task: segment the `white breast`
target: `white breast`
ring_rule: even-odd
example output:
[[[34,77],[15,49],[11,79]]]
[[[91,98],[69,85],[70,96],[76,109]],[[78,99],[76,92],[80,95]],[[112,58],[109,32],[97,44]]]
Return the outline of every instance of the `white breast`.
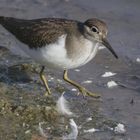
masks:
[[[84,51],[80,51],[79,54],[80,57],[75,61],[75,67],[80,66],[81,66],[87,63],[95,56],[97,52],[99,47],[99,43],[95,43],[90,41],[90,40],[85,39],[83,43],[84,43],[84,49],[81,49]]]
[[[86,47],[83,51],[79,51],[79,54],[76,60],[75,58],[74,60],[67,57],[67,52],[65,48],[65,43],[66,35],[62,35],[62,36],[58,38],[58,40],[54,43],[47,45],[41,48],[33,49],[30,48],[26,45],[22,43],[22,45],[20,45],[23,50],[24,51],[33,59],[43,65],[47,67],[61,69],[69,69],[78,67],[85,64],[91,60],[95,55],[98,49],[98,44],[92,44],[94,43],[88,40],[84,41]]]

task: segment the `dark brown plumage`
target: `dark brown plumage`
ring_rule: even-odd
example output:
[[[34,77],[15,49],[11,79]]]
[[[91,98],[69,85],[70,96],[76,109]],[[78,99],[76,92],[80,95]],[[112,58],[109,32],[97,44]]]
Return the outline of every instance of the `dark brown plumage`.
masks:
[[[31,48],[36,48],[44,46],[47,44],[49,44],[55,42],[58,38],[59,37],[64,34],[79,34],[79,35],[83,34],[84,26],[85,25],[91,28],[93,25],[100,29],[104,34],[106,34],[106,30],[107,28],[105,23],[95,18],[91,19],[89,19],[84,23],[74,20],[63,19],[55,18],[49,18],[35,19],[29,20],[19,19],[11,17],[2,17],[1,15],[0,20],[0,24],[10,32],[18,39],[22,42],[26,44]]]
[[[70,33],[75,31],[76,30],[73,28],[78,28],[78,24],[81,24],[78,22],[73,20],[61,19],[57,19],[49,18],[39,19],[27,20],[19,19],[8,17],[0,17],[0,24],[10,32],[18,39],[22,42],[26,44],[31,48],[35,48],[44,46],[47,44],[55,42],[58,38],[60,36],[64,34]]]

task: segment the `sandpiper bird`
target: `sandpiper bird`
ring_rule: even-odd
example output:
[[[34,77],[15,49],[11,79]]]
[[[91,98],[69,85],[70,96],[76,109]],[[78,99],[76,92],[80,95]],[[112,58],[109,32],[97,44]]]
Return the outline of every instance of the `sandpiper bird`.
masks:
[[[106,24],[100,20],[95,18],[89,19],[84,22],[73,20],[54,18],[48,18],[28,20],[20,19],[10,17],[6,17],[0,16],[0,24],[11,33],[22,43],[21,47],[29,56],[42,65],[42,68],[40,72],[40,77],[45,87],[48,94],[51,94],[48,84],[47,80],[45,77],[43,72],[45,67],[51,68],[60,69],[64,70],[63,79],[69,83],[75,86],[83,95],[87,95],[95,97],[99,97],[99,95],[91,92],[86,89],[74,81],[69,78],[67,73],[68,69],[72,69],[84,65],[92,59],[96,54],[98,50],[99,46],[103,45],[108,48],[115,57],[118,58],[117,54],[115,52],[109,43],[106,38],[108,30]]]

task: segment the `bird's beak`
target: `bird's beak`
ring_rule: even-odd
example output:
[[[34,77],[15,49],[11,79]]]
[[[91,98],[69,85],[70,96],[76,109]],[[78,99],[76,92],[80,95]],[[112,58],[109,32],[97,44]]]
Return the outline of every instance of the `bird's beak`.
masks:
[[[116,57],[114,58],[118,58],[117,54],[115,52],[111,46],[106,38],[102,38],[102,44],[109,49],[111,53]]]

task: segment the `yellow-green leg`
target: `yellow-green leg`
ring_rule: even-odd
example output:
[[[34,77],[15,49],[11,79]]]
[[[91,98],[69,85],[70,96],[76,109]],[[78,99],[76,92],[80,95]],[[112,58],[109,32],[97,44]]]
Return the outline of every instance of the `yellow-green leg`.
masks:
[[[45,67],[43,65],[40,72],[40,77],[46,89],[46,91],[45,95],[50,95],[51,93],[50,88],[49,88],[47,80],[44,74],[44,71]]]
[[[69,79],[67,70],[64,70],[63,79],[77,88],[78,88],[79,91],[85,96],[90,96],[95,98],[99,98],[100,96],[100,95],[93,93],[89,91],[74,81],[70,79]]]

